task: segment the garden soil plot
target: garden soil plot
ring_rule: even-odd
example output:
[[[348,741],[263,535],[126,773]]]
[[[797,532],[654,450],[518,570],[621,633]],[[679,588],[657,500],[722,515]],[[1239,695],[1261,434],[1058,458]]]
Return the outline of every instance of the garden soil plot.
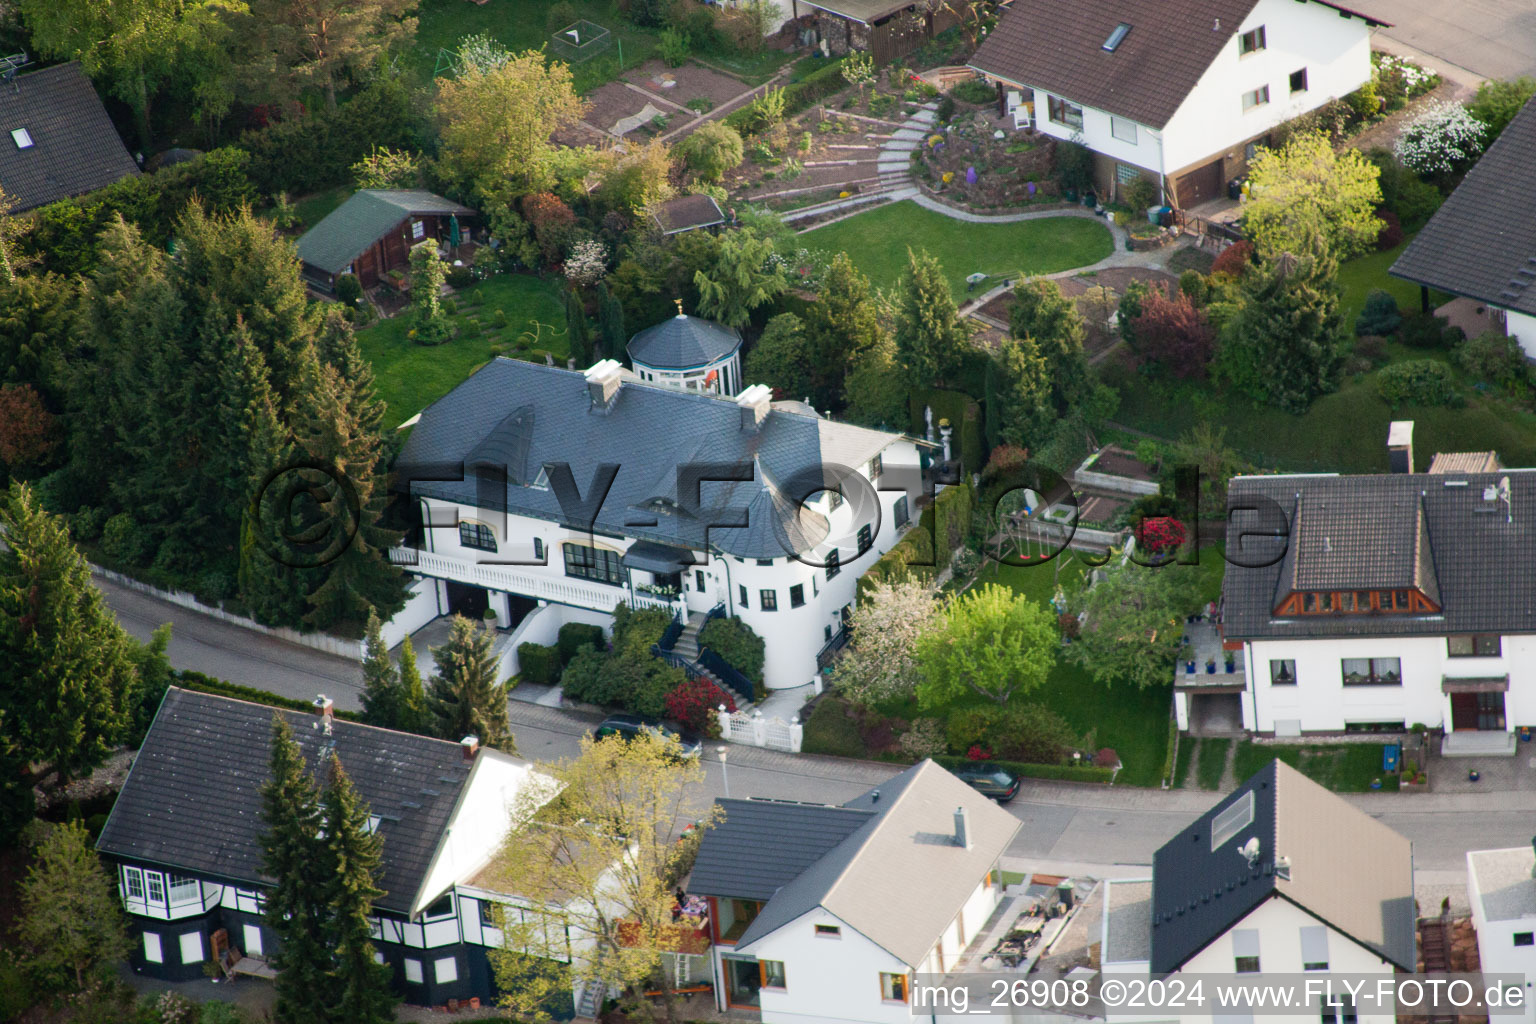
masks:
[[[815,109],[790,123],[777,146],[770,141],[748,143],[746,161],[726,176],[725,184],[734,198],[749,200],[766,199],[770,205],[780,205],[776,200],[788,203],[811,192],[828,193],[829,199],[842,189],[854,194],[876,185],[881,145],[893,128],[829,114],[823,121]]]
[[[747,91],[748,86],[740,80],[717,71],[692,63],[672,68],[657,60],[651,60],[626,73],[624,77],[630,83],[680,107],[687,107],[691,100],[708,100],[709,111],[722,106],[732,99]]]
[[[589,125],[614,137],[619,137],[633,130],[658,115],[676,115],[681,112],[663,102],[636,91],[621,82],[608,82],[584,96],[590,105],[583,119]]]

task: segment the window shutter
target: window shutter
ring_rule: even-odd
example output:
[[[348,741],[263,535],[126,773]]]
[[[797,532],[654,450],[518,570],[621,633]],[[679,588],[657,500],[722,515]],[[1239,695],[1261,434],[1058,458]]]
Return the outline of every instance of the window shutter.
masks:
[[[1232,933],[1234,952],[1234,957],[1256,957],[1260,956],[1259,933],[1257,929],[1236,929]]]
[[[1307,926],[1300,929],[1302,961],[1304,965],[1319,964],[1326,965],[1329,961],[1327,928],[1323,926]]]

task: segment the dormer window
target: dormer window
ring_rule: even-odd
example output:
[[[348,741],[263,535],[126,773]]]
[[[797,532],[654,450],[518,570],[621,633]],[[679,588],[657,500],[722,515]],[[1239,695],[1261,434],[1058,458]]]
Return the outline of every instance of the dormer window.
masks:
[[[1102,45],[1102,50],[1113,53],[1121,44],[1131,29],[1131,24],[1121,22],[1114,29]]]
[[[533,489],[545,491],[549,490],[549,483],[547,469],[542,467],[537,477],[529,486]]]
[[[1440,611],[1437,606],[1417,590],[1401,589],[1373,590],[1295,592],[1287,596],[1275,610],[1275,616],[1341,614],[1371,614],[1416,612],[1429,613]]]
[[[35,144],[27,128],[18,128],[11,131],[11,134],[16,147],[21,150],[33,147]]]

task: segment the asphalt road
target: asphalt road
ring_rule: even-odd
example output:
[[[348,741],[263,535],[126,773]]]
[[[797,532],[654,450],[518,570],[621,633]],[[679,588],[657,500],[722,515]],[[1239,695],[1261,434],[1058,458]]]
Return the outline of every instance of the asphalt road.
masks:
[[[1047,869],[1102,877],[1140,874],[1159,846],[1214,803],[1215,793],[1094,787],[1029,781],[1008,808],[1024,824],[1008,856],[1013,869]],[[174,665],[301,700],[325,691],[342,710],[359,708],[360,668],[351,661],[272,639],[99,580],[105,598],[129,633],[144,639],[163,621],[174,623],[169,655]],[[1536,790],[1452,795],[1369,794],[1350,797],[1351,801],[1413,840],[1416,868],[1458,875],[1465,871],[1465,850],[1526,845],[1536,828]],[[891,765],[803,755],[731,745],[723,765],[715,747],[705,753],[707,796],[763,797],[825,803],[840,803],[890,778],[897,770]],[[576,754],[579,738],[597,719],[594,715],[511,700],[508,713],[521,755],[551,761]]]
[[[1393,27],[1378,30],[1378,39],[1382,36],[1486,78],[1514,78],[1523,75],[1536,75],[1536,6],[1528,0],[1352,0],[1345,6],[1391,23]]]

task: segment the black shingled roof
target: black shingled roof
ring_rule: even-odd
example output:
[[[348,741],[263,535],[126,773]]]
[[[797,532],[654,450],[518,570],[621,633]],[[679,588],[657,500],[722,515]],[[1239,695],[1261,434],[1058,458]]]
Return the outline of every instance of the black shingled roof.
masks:
[[[1536,104],[1527,103],[1395,261],[1389,271],[1393,276],[1536,316],[1536,249],[1536,219],[1531,208],[1536,191]]]
[[[692,894],[767,901],[874,816],[873,811],[810,804],[744,799],[716,799],[716,806],[722,809],[725,817],[705,834],[686,890]]]
[[[13,203],[12,212],[17,213],[99,189],[140,171],[124,146],[93,87],[75,61],[16,76],[12,83],[0,85],[0,186]],[[10,133],[25,128],[34,145],[24,149],[18,146]]]
[[[1266,496],[1280,507],[1289,525],[1289,541],[1258,536],[1236,539],[1241,530],[1256,530],[1258,521],[1251,512],[1236,512],[1227,542],[1230,555],[1251,562],[1274,559],[1271,565],[1254,568],[1228,564],[1223,582],[1223,630],[1228,638],[1424,635],[1473,632],[1536,633],[1536,575],[1525,568],[1536,561],[1536,471],[1508,470],[1489,473],[1401,474],[1342,476],[1271,476],[1234,478],[1229,485],[1229,508],[1241,508],[1253,496]],[[1439,614],[1333,614],[1274,618],[1273,610],[1295,582],[1297,589],[1398,587],[1409,578],[1443,609]],[[1510,507],[1483,501],[1484,490],[1506,478],[1511,482]]]
[[[335,719],[330,738],[319,727],[320,717],[172,687],[168,691],[98,841],[98,849],[109,855],[238,882],[269,884],[261,871],[261,789],[267,780],[273,715],[287,719],[312,771],[329,743],[372,813],[380,818],[378,832],[384,838],[380,908],[408,914],[472,767],[455,743]]]

